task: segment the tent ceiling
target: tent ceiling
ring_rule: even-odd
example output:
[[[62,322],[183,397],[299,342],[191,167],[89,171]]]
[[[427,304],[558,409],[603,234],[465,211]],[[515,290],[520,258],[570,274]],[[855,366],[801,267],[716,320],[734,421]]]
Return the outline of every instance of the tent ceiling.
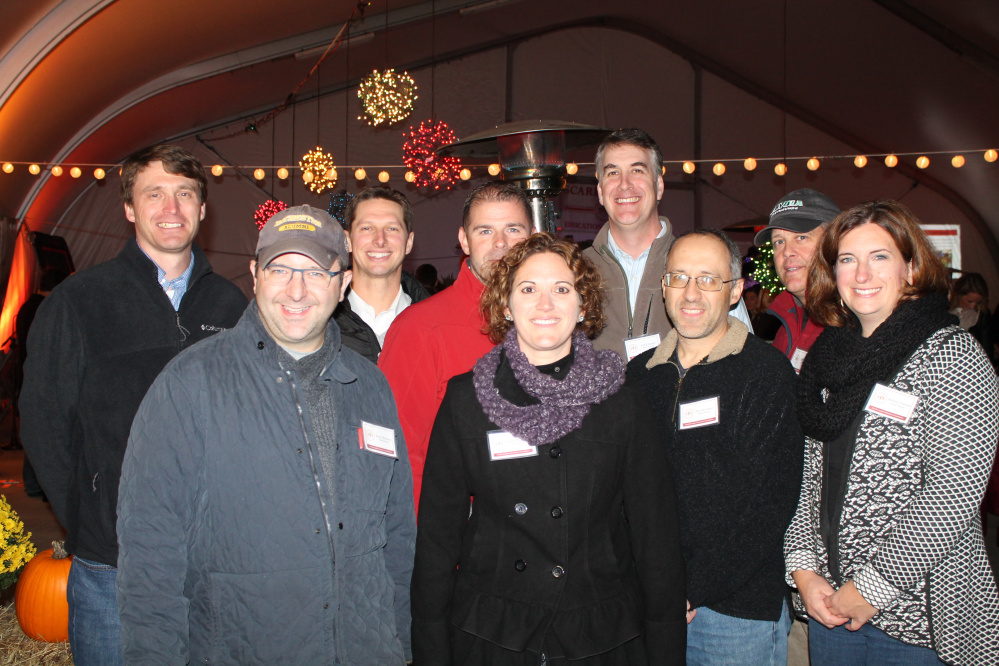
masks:
[[[300,99],[350,86],[365,72],[388,65],[407,68],[545,34],[572,25],[604,26],[655,42],[861,152],[956,151],[999,146],[995,109],[999,107],[999,9],[992,0],[767,0],[719,3],[661,1],[527,0],[374,0],[350,34],[375,33],[334,54],[301,90]],[[355,7],[355,2],[323,0],[172,0],[167,4],[136,0],[13,0],[0,6],[0,160],[114,164],[138,147],[173,136],[222,134],[279,105],[315,64],[321,52],[295,58],[295,54],[327,45]],[[986,233],[994,257],[999,258],[999,162],[962,168],[943,167],[949,157],[937,156],[926,173],[908,165],[907,174],[947,198]],[[85,187],[87,179],[33,177],[22,168],[0,176],[0,215],[53,225]],[[641,90],[649,62],[634,62],[632,67],[593,74],[624,79]],[[539,62],[537,66],[554,79],[567,62]],[[679,148],[663,145],[667,158],[687,158]],[[775,144],[770,154],[779,155],[784,147]],[[568,108],[562,118],[576,121]]]

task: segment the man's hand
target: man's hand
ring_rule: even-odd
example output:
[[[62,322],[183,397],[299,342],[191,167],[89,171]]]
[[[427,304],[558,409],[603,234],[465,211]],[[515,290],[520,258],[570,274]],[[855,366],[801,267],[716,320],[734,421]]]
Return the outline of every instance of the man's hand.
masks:
[[[829,607],[826,601],[837,593],[826,580],[814,572],[806,570],[798,570],[793,573],[795,584],[809,615],[817,621],[830,629],[847,623],[850,619],[850,615],[841,615]]]
[[[688,599],[687,604],[686,621],[688,625],[696,616],[697,612],[696,608],[692,610]]]
[[[851,631],[857,631],[880,610],[867,602],[858,591],[854,583],[850,581],[844,585],[832,595],[825,598],[825,604],[829,611],[839,616],[844,616],[849,618],[846,628]]]

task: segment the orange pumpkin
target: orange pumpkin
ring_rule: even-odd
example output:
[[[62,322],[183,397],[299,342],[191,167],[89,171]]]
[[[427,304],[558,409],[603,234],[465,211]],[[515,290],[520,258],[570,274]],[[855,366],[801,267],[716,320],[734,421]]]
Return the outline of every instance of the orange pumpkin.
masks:
[[[15,601],[16,617],[21,628],[27,636],[40,641],[55,643],[68,641],[69,610],[66,596],[67,584],[72,558],[68,557],[60,542],[53,542],[54,549],[49,549],[35,555],[21,572],[16,586]]]

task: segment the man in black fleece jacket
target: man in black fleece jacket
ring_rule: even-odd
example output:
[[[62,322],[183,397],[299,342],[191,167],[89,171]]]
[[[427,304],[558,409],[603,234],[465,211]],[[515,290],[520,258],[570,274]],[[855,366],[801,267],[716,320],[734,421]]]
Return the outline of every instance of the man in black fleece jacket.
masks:
[[[666,307],[674,328],[656,349],[647,351],[628,363],[629,380],[638,380],[656,414],[674,475],[679,503],[681,538],[687,572],[688,613],[687,664],[785,664],[790,619],[783,576],[782,540],[796,506],[801,481],[804,439],[795,416],[795,373],[783,354],[750,334],[744,324],[728,315],[728,308],[741,297],[740,252],[727,236],[717,230],[699,230],[680,237],[669,251],[663,284]]]
[[[162,144],[138,152],[124,162],[121,173],[125,217],[135,225],[136,235],[115,258],[72,275],[54,290],[39,309],[29,335],[29,349],[20,401],[22,441],[57,518],[67,531],[66,548],[74,556],[67,591],[70,608],[70,642],[76,664],[121,664],[120,622],[115,597],[118,552],[116,510],[122,462],[132,421],[146,392],[164,366],[183,349],[237,323],[248,300],[236,286],[215,273],[194,239],[205,213],[206,179],[201,163],[186,149]]]

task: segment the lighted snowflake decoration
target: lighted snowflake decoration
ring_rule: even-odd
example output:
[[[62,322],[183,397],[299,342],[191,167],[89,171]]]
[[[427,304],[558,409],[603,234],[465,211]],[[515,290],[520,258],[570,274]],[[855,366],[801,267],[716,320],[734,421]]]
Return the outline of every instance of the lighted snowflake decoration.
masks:
[[[411,127],[409,132],[402,135],[407,138],[403,145],[403,162],[414,175],[413,183],[420,187],[427,187],[436,190],[444,189],[449,190],[458,181],[462,162],[456,157],[439,157],[435,152],[439,147],[453,143],[459,139],[443,120],[436,123],[432,121],[422,121],[418,128]]]
[[[313,193],[319,194],[327,190],[332,190],[335,186],[337,179],[337,173],[332,155],[324,152],[318,145],[315,149],[306,153],[299,162],[302,173],[303,181]]]
[[[416,82],[407,72],[397,73],[393,68],[382,71],[374,70],[359,83],[357,94],[362,106],[362,115],[357,119],[364,120],[371,126],[390,125],[404,120],[413,110],[415,101],[418,99]]]
[[[353,193],[349,193],[345,190],[341,190],[338,194],[331,194],[330,201],[327,212],[339,221],[341,225],[345,224],[344,216],[346,207],[355,196]]]
[[[257,209],[254,214],[254,220],[258,230],[262,228],[272,216],[285,209],[289,206],[283,201],[270,199],[262,203]]]

